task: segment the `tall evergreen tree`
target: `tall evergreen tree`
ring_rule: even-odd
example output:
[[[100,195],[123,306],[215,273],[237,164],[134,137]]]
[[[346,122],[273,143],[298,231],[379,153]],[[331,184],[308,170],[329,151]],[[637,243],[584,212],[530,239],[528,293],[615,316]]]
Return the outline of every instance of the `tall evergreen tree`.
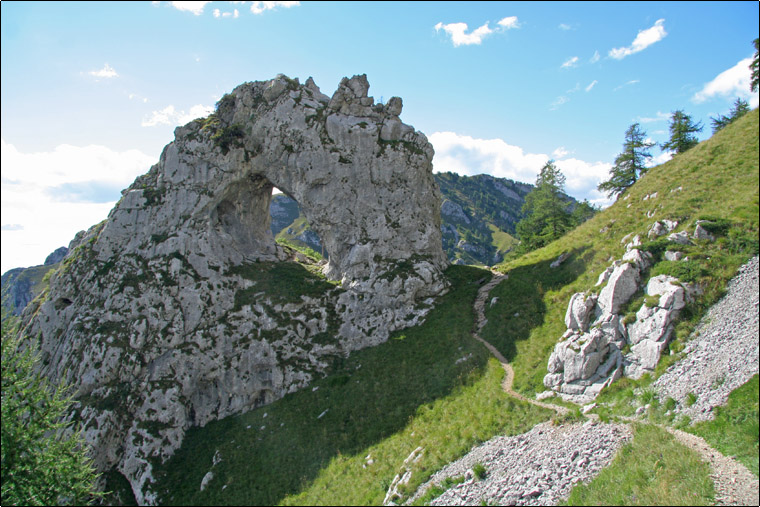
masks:
[[[754,92],[758,91],[758,85],[760,81],[760,38],[756,38],[753,42],[755,47],[755,53],[752,61],[750,65],[751,75],[751,91]]]
[[[36,357],[29,349],[21,352],[18,340],[12,337],[4,322],[2,333],[2,501],[3,505],[79,505],[103,495],[99,493],[93,494],[96,476],[91,460],[86,453],[81,433],[71,431],[70,424],[62,420],[69,410],[71,399],[65,396],[63,388],[53,389],[35,369]]]
[[[749,112],[750,108],[748,103],[740,98],[737,98],[728,116],[724,115],[720,115],[716,118],[711,118],[713,126],[713,134],[721,130],[734,121]]]
[[[696,124],[692,121],[691,116],[686,114],[682,110],[678,110],[672,113],[671,122],[669,127],[670,133],[670,141],[661,145],[662,150],[669,151],[674,151],[676,155],[682,153],[695,146],[700,142],[694,134],[702,131],[703,127],[700,122]]]
[[[614,166],[610,171],[610,179],[599,184],[598,190],[606,193],[608,197],[619,195],[636,182],[638,178],[647,171],[646,162],[652,158],[649,148],[653,147],[655,143],[646,141],[646,132],[641,129],[639,123],[634,123],[626,130],[623,151],[616,157]]]
[[[563,190],[565,182],[565,177],[555,165],[553,160],[549,160],[543,167],[538,175],[535,188],[526,197],[522,208],[525,218],[516,225],[516,232],[521,241],[520,250],[529,251],[543,246],[560,237],[567,231],[573,227],[573,219],[566,201],[563,197]]]

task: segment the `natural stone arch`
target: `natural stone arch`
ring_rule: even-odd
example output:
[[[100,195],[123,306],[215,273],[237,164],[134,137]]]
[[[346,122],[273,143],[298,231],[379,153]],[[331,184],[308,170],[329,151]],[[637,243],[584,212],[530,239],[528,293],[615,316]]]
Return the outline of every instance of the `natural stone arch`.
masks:
[[[296,200],[331,257],[325,271],[329,277],[347,282],[374,277],[394,268],[399,261],[424,262],[438,281],[447,261],[441,247],[439,192],[432,176],[433,149],[423,134],[400,122],[401,99],[394,97],[385,104],[373,104],[366,75],[344,78],[332,99],[322,94],[310,78],[304,86],[282,75],[271,81],[242,84],[221,99],[214,114],[175,129],[175,141],[166,147],[159,163],[147,176],[133,185],[122,206],[115,208],[102,235],[111,245],[138,246],[131,228],[142,222],[141,230],[155,236],[171,234],[170,228],[192,229],[207,226],[205,233],[192,238],[199,251],[225,262],[275,258],[279,255],[266,226],[272,184]],[[172,205],[149,211],[138,201],[141,196],[154,204],[156,194]],[[136,211],[149,212],[142,219],[120,215]],[[109,256],[115,250],[105,247]]]
[[[432,148],[423,134],[400,122],[401,98],[374,106],[365,76],[344,79],[332,99],[322,94],[310,78],[304,85],[281,75],[271,81],[242,84],[221,100],[215,114],[175,129],[175,140],[164,148],[159,162],[130,186],[104,222],[76,235],[61,268],[50,277],[49,294],[30,303],[22,314],[23,334],[39,339],[44,374],[55,382],[65,381],[77,391],[86,438],[100,472],[116,467],[129,481],[140,504],[157,501],[151,485],[153,461],[168,457],[180,446],[187,428],[261,406],[305,386],[328,369],[331,359],[387,340],[392,331],[420,323],[447,286],[442,271],[447,262],[441,244],[438,190],[432,175]],[[331,255],[325,274],[342,282],[340,289],[318,279],[319,290],[307,297],[295,291],[286,298],[261,290],[263,277],[301,266],[262,261],[288,261],[290,253],[275,244],[268,224],[272,185],[294,198]]]

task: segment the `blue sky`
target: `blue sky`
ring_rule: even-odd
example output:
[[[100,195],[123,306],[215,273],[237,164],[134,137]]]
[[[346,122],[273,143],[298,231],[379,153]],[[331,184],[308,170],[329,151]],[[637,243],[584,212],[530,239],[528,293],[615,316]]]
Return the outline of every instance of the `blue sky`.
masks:
[[[749,94],[749,62],[758,33],[758,2],[461,2],[338,2],[1,2],[2,189],[2,270],[38,264],[58,246],[67,245],[75,233],[104,219],[125,186],[155,163],[178,125],[207,114],[222,95],[244,81],[268,80],[280,73],[305,81],[311,75],[325,94],[332,95],[342,77],[366,73],[376,102],[398,95],[405,101],[401,119],[427,135],[435,149],[434,170],[473,174],[486,173],[532,183],[542,165],[552,157],[566,176],[568,194],[603,205],[609,202],[594,189],[607,175],[630,124],[638,121],[654,142],[666,142],[670,112],[680,108],[705,125],[701,139],[711,136],[710,117],[726,113],[738,96],[758,107],[758,94]],[[653,155],[662,162],[669,155],[653,148]]]

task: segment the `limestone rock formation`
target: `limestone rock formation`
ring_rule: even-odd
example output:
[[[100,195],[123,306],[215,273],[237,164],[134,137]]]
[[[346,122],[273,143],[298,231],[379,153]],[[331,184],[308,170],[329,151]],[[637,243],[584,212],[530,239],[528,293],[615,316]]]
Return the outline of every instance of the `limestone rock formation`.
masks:
[[[50,291],[27,306],[22,317],[25,335],[39,339],[44,373],[56,382],[66,381],[77,389],[78,411],[99,470],[115,468],[129,480],[139,503],[154,503],[152,461],[166,459],[178,448],[188,427],[264,405],[306,385],[347,352],[385,341],[391,331],[418,323],[447,286],[441,272],[448,263],[441,247],[440,195],[432,175],[433,148],[424,135],[400,121],[402,99],[392,98],[386,105],[373,103],[365,75],[342,80],[332,99],[321,93],[311,78],[305,84],[281,75],[269,81],[242,84],[221,99],[214,114],[175,129],[175,140],[164,148],[160,161],[128,187],[106,221],[76,235],[61,268],[50,277]],[[290,260],[294,253],[276,244],[271,234],[269,211],[273,185],[295,199],[330,256],[322,277]]]
[[[639,288],[642,276],[652,263],[652,255],[635,247],[641,245],[639,236],[627,235],[621,243],[626,243],[626,251],[621,260],[615,260],[599,277],[597,286],[604,285],[599,294],[589,293],[576,293],[571,297],[565,317],[566,331],[555,347],[549,359],[544,384],[548,388],[575,402],[588,403],[605,387],[624,375],[635,378],[654,369],[671,336],[674,322],[685,305],[693,288],[671,276],[659,275],[649,279],[644,289],[646,299],[632,320],[619,313]],[[673,230],[675,222],[665,220],[651,225],[649,237],[655,238]]]

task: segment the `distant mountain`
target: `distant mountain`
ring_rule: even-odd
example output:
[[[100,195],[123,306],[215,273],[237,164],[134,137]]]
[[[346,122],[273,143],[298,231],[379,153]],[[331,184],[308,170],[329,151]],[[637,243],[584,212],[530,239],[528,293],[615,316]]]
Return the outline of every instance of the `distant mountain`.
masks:
[[[44,280],[45,275],[52,269],[56,268],[68,252],[68,248],[60,247],[48,256],[43,265],[24,268],[18,268],[12,269],[3,274],[1,279],[2,309],[10,315],[20,315],[23,310],[43,289],[47,285]]]

